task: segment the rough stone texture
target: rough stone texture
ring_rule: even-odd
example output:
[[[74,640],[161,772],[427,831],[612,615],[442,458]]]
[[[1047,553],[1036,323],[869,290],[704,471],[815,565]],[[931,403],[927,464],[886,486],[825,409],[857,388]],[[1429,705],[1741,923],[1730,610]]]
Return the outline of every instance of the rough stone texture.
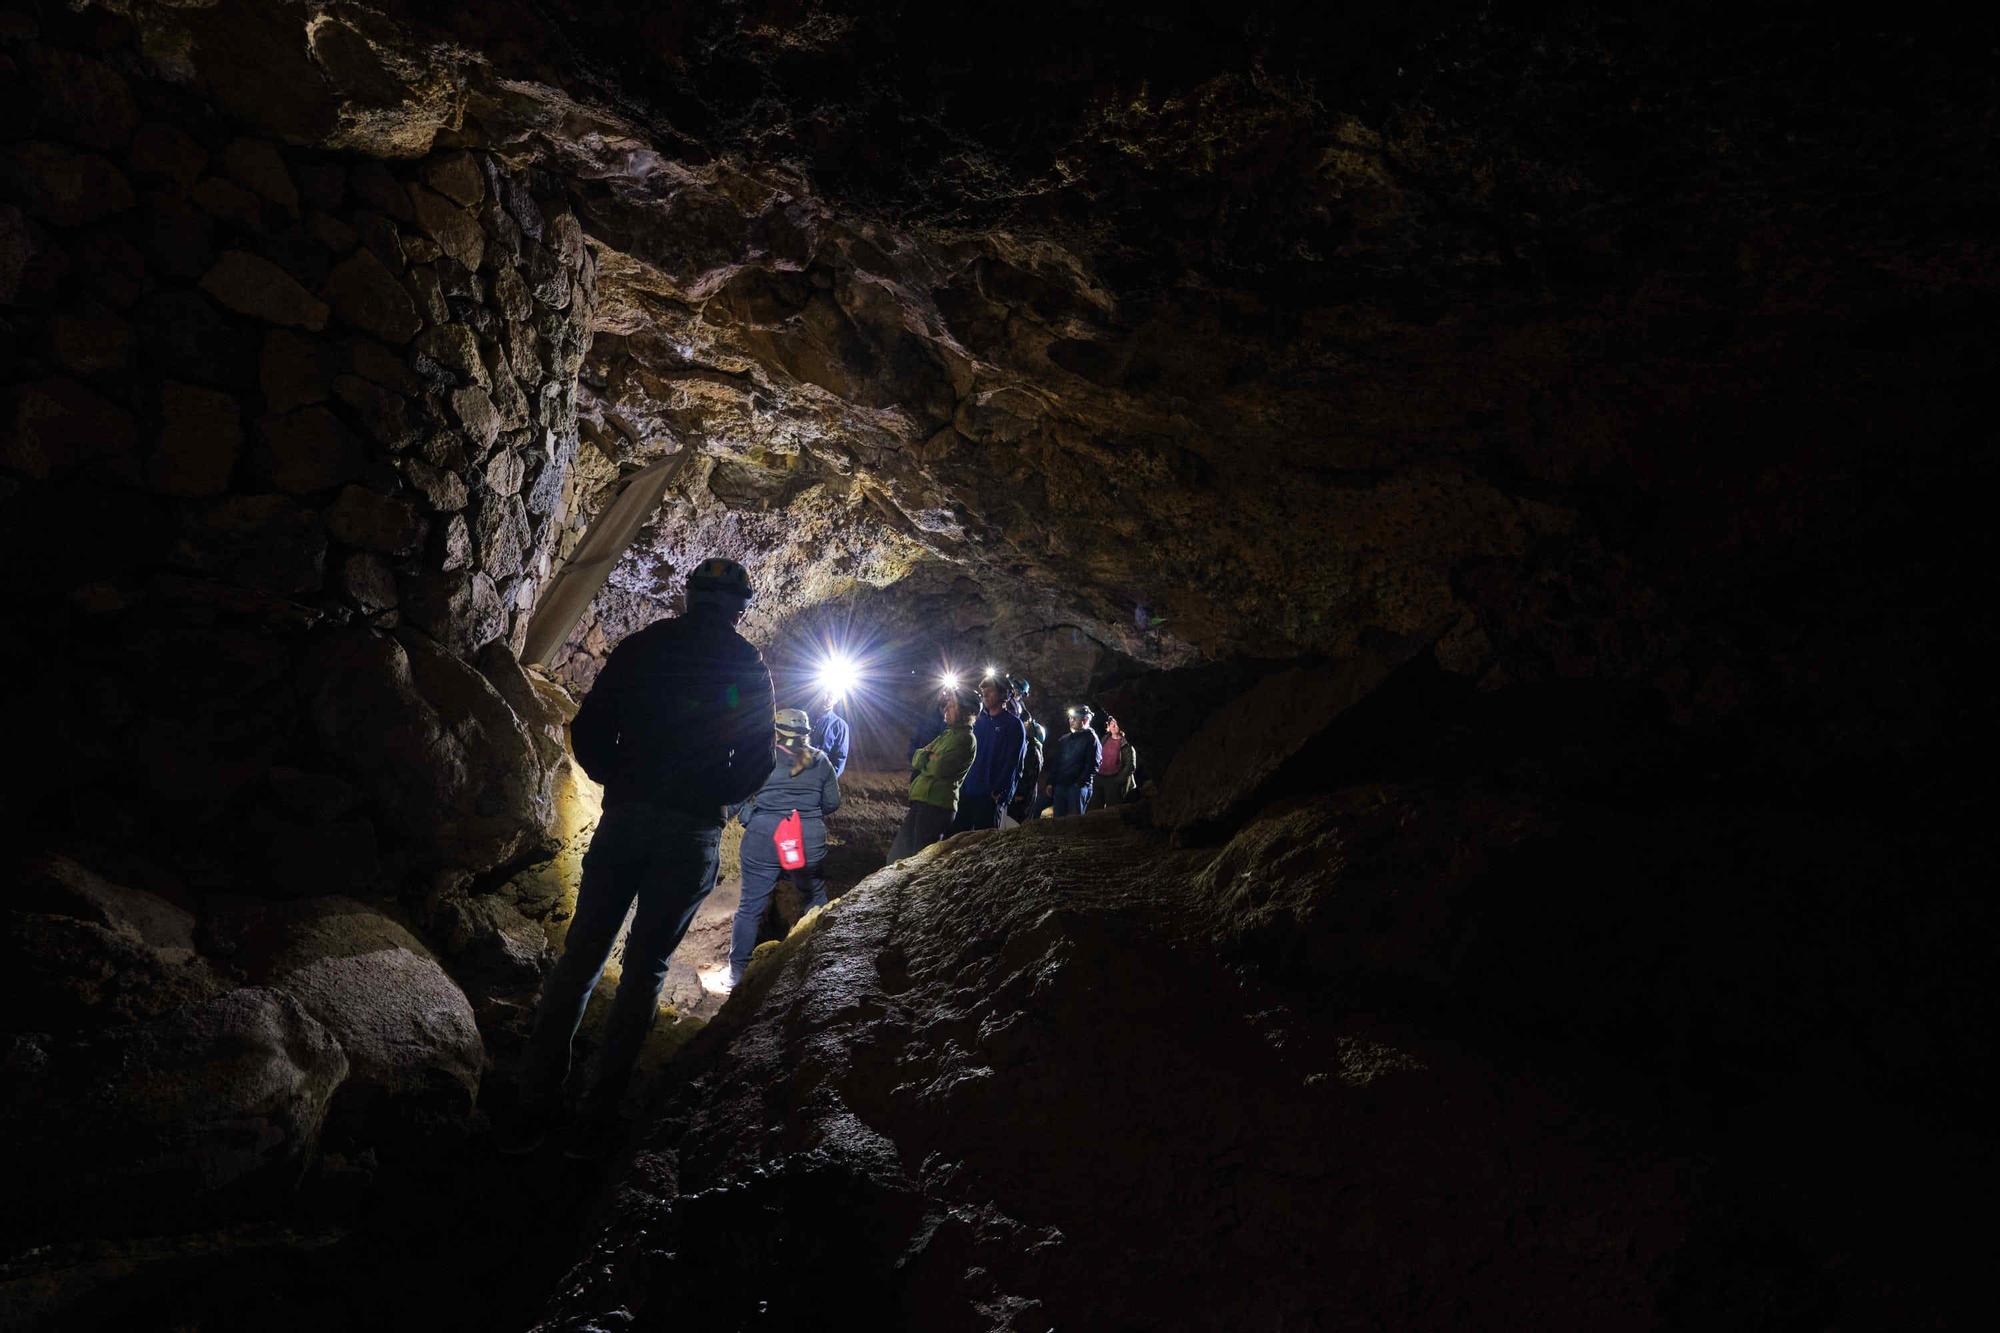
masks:
[[[336,539],[348,545],[389,554],[403,554],[414,548],[424,532],[424,521],[408,501],[381,495],[361,487],[346,486],[327,514],[328,531]]]
[[[529,844],[550,819],[534,747],[518,719],[483,677],[421,635],[389,636],[349,634],[329,645],[309,670],[310,714],[319,740],[367,790],[379,822],[398,833],[421,865],[454,867],[476,873],[497,866]]]
[[[70,858],[50,855],[15,867],[0,960],[8,1013],[33,1016],[43,1031],[65,1032],[139,1022],[210,997],[227,988],[195,950],[193,915],[156,894],[111,883]]]
[[[156,489],[171,495],[194,497],[221,494],[229,489],[230,478],[242,445],[242,429],[236,400],[227,394],[171,382],[162,389],[164,426],[146,466],[149,483]]]
[[[336,1111],[345,1121],[339,1132],[368,1141],[415,1135],[417,1119],[430,1127],[464,1117],[478,1091],[485,1051],[467,999],[419,940],[397,923],[354,899],[331,897],[250,909],[211,925],[232,963],[259,985],[270,985],[296,998],[338,1042],[350,1065]]]
[[[1330,668],[1301,668],[1274,673],[1217,711],[1181,749],[1163,776],[1153,814],[1162,826],[1191,834],[1217,825],[1265,802],[1288,766],[1335,767],[1350,759],[1326,734],[1339,718],[1382,686],[1394,672],[1437,640],[1438,632],[1386,645]]]
[[[255,255],[237,250],[225,253],[201,280],[201,288],[227,308],[275,324],[317,331],[325,327],[329,308],[276,265]]]
[[[29,214],[59,227],[80,227],[132,208],[136,198],[129,182],[108,159],[92,153],[79,152],[54,143],[31,142],[10,146],[5,162],[6,178]]]
[[[72,1043],[16,1038],[8,1062],[36,1076],[11,1080],[3,1116],[10,1145],[6,1184],[17,1213],[9,1232],[19,1231],[23,1213],[32,1213],[40,1235],[73,1234],[80,1225],[126,1231],[169,1226],[213,1213],[256,1206],[260,1194],[280,1193],[295,1180],[313,1147],[329,1101],[347,1072],[347,1062],[333,1038],[294,999],[273,989],[241,988],[134,1027],[119,1028],[91,1041]],[[117,1218],[95,1214],[98,1199],[118,1199]]]
[[[322,292],[339,317],[360,330],[392,343],[405,343],[423,327],[413,301],[394,276],[372,253],[362,249],[333,269]]]
[[[1176,864],[1111,820],[1036,826],[1010,838],[965,838],[871,880],[758,966],[702,1043],[707,1053],[637,1164],[610,1231],[573,1275],[547,1328],[622,1305],[643,1320],[733,1318],[760,1305],[780,1324],[804,1319],[805,1284],[767,1282],[775,1264],[811,1282],[816,1302],[886,1313],[912,1327],[982,1326],[978,1311],[1008,1311],[1007,1327],[1177,1323],[1193,1310],[1214,1327],[1370,1320],[1407,1326],[1442,1321],[1465,1299],[1487,1318],[1579,1326],[1643,1319],[1691,1215],[1695,1165],[1615,1115],[1549,1092],[1438,1032],[1358,1018],[1314,1025],[1173,942],[1189,920]],[[640,1276],[626,1258],[641,1229],[672,1256]],[[788,1220],[784,1236],[742,1228],[766,1209]],[[1468,1105],[1489,1130],[1467,1136],[1457,1126]],[[1486,1181],[1475,1197],[1452,1184]]]

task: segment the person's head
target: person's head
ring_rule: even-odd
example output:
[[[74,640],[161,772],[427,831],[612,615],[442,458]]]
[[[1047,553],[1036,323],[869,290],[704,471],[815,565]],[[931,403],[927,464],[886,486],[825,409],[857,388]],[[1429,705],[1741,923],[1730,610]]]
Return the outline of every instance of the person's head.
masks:
[[[803,709],[781,709],[776,715],[775,727],[777,742],[781,747],[797,752],[809,744],[811,727],[809,714]]]
[[[1029,700],[1031,689],[1031,684],[1027,677],[1012,677],[1008,683],[1013,694],[1025,703]]]
[[[979,706],[978,698],[969,688],[957,687],[942,692],[942,716],[947,725],[955,725],[970,718]]]
[[[997,677],[989,677],[982,680],[979,685],[981,700],[988,713],[998,714],[1004,707],[1008,697],[1007,687],[1004,679]]]
[[[1115,717],[1107,715],[1103,723],[1103,730],[1107,736],[1122,738],[1123,733]]]
[[[1092,710],[1086,705],[1073,705],[1066,712],[1069,727],[1072,732],[1087,728],[1093,715]]]
[[[830,690],[821,690],[815,700],[814,706],[818,713],[823,716],[835,711],[840,701],[838,696]]]
[[[688,576],[686,586],[689,611],[724,615],[732,622],[740,617],[752,595],[752,587],[747,572],[739,563],[716,556],[702,562]]]

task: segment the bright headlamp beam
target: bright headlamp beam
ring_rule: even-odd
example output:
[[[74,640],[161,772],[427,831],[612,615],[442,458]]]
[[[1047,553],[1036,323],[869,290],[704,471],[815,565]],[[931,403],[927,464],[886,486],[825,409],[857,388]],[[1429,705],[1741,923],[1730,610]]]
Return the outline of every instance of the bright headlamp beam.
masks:
[[[818,668],[816,679],[819,689],[838,700],[846,697],[852,693],[859,681],[859,668],[853,660],[841,654],[833,654],[824,659]]]

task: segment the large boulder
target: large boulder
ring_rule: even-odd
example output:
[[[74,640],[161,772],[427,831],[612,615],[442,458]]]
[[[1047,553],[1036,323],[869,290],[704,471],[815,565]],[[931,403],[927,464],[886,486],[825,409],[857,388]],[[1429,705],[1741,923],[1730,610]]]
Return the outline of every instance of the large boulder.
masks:
[[[394,832],[419,866],[478,872],[503,864],[537,839],[552,819],[542,758],[521,722],[486,678],[419,632],[405,631],[393,636],[359,630],[328,640],[306,669],[310,716],[321,743],[369,797],[380,825]]]
[[[295,998],[276,989],[246,986],[132,1025],[73,1040],[27,1035],[11,1038],[0,1121],[8,1145],[0,1188],[9,1201],[10,1227],[44,1240],[86,1229],[93,1235],[178,1226],[251,1208],[291,1187],[312,1153],[330,1100],[349,1068],[336,1039]]]
[[[1284,789],[1288,776],[1314,777],[1303,770],[1324,769],[1341,759],[1323,744],[1335,723],[1433,645],[1449,626],[1449,621],[1415,637],[1388,637],[1350,658],[1329,665],[1296,668],[1272,673],[1216,712],[1177,753],[1161,782],[1153,817],[1161,825],[1195,837],[1206,834],[1256,809]]]
[[[158,894],[115,884],[68,857],[47,854],[17,867],[0,940],[0,1008],[13,1017],[8,1024],[61,1033],[142,1022],[213,996],[228,987],[195,949],[193,914]]]
[[[476,1098],[486,1052],[468,1000],[422,942],[395,920],[357,900],[336,896],[275,904],[244,904],[219,914],[209,928],[210,945],[253,980],[290,994],[327,1029],[345,1053],[351,1070],[335,1108],[340,1137],[369,1142],[396,1140],[440,1125],[463,1121]]]

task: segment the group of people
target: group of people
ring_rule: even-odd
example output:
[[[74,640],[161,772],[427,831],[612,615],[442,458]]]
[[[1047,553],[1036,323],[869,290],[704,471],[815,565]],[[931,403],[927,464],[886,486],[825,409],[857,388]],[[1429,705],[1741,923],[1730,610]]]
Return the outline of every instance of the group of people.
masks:
[[[628,915],[632,915],[620,979],[570,1154],[589,1158],[610,1146],[617,1106],[654,1020],[671,957],[718,877],[721,830],[730,817],[742,822],[742,896],[731,931],[730,982],[740,980],[778,877],[792,873],[810,908],[825,904],[826,817],[839,808],[850,733],[829,697],[816,701],[817,721],[802,709],[776,710],[770,676],[759,654],[734,628],[753,594],[747,571],[733,561],[711,558],[689,574],[685,614],[654,623],[618,644],[571,724],[572,747],[578,763],[603,789],[603,813],[588,850],[563,953],[545,981],[522,1061],[519,1108],[501,1127],[502,1150],[521,1154],[537,1147],[558,1121],[575,1033]],[[1068,709],[1068,730],[1051,744],[1028,708],[1029,683],[993,675],[974,692],[953,687],[939,695],[936,728],[913,740],[911,806],[890,859],[908,855],[954,831],[1036,818],[1052,801],[1055,815],[1082,814],[1094,799],[1128,800],[1135,787],[1136,755],[1112,718],[1098,736],[1087,705]]]
[[[1067,730],[1050,743],[1046,728],[1034,719],[1030,706],[1031,684],[1027,679],[988,674],[975,691],[948,684],[936,695],[935,712],[911,737],[910,807],[888,858],[898,861],[955,832],[1033,821],[1047,809],[1056,817],[1086,813],[1095,797],[1111,804],[1131,799],[1137,789],[1137,753],[1114,718],[1106,716],[1102,737],[1092,726],[1094,711],[1083,703],[1066,709]]]

